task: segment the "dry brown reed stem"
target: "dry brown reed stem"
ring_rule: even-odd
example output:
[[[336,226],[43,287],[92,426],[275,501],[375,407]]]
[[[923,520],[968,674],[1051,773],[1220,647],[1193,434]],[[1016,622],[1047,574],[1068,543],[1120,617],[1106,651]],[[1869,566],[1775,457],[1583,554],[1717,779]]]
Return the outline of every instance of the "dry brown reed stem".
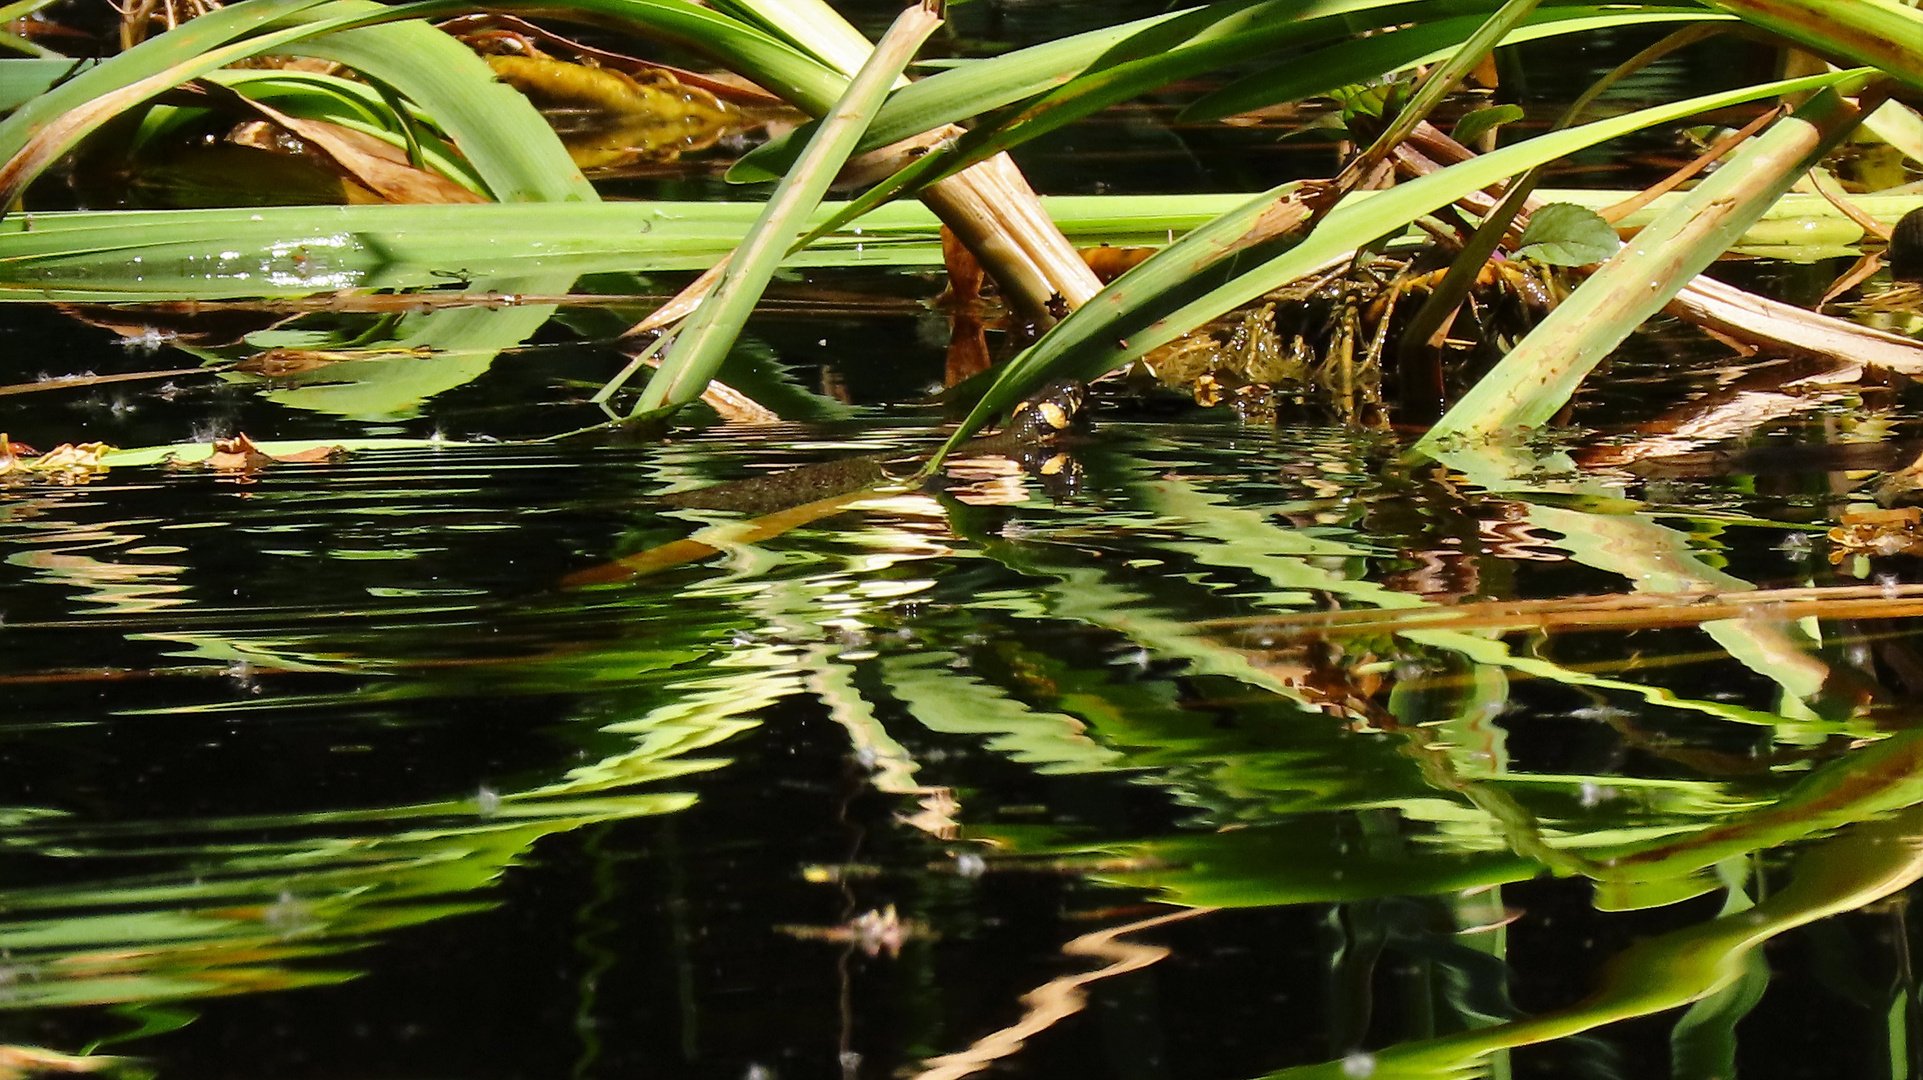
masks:
[[[0,386],[0,397],[45,391],[81,388],[114,383],[216,373],[230,369],[231,365],[118,373],[104,375],[86,374],[50,377],[27,383]]]
[[[1633,196],[1597,212],[1599,216],[1613,225],[1649,204],[1662,195],[1677,188],[1736,149],[1739,145],[1786,113],[1779,108],[1765,111],[1740,129],[1725,134],[1694,159],[1662,180]]]
[[[1865,231],[1865,235],[1887,243],[1893,238],[1893,228],[1877,220],[1849,201],[1838,182],[1821,169],[1814,169],[1807,178],[1811,187],[1841,213]],[[1825,186],[1823,180],[1826,176],[1831,180],[1831,186]]]
[[[723,257],[640,322],[624,333],[623,337],[631,337],[659,330],[678,322],[692,313],[720,279],[730,260],[729,255]]]

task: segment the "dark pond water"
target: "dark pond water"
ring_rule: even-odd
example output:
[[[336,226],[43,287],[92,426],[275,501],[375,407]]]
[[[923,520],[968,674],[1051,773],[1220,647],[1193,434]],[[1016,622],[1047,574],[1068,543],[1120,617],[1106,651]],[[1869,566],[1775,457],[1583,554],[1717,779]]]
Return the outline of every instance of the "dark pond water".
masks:
[[[791,432],[785,449],[724,429],[643,445],[454,446],[232,472],[126,467],[82,484],[13,486],[5,504],[5,868],[5,1042],[128,1054],[171,1076],[746,1076],[1034,1075],[1251,1077],[1322,1062],[1327,1075],[1441,1075],[1465,1032],[1487,1032],[1499,1074],[1575,1076],[1686,1076],[1904,1075],[1914,1006],[1903,883],[1915,875],[1913,693],[1912,558],[1873,557],[1866,616],[1803,620],[1789,592],[1719,620],[1674,611],[1617,625],[1335,620],[1327,612],[1482,613],[1491,600],[1857,583],[1825,558],[1842,475],[1808,445],[1868,414],[1853,404],[1774,427],[1772,476],[1716,475],[1676,458],[1658,481],[1551,471],[1529,488],[1491,492],[1438,467],[1400,465],[1387,438],[1109,408],[1075,451],[1073,483],[1000,470],[937,495],[901,493],[753,545],[708,532],[723,553],[606,588],[563,588],[567,575],[696,533],[729,514],[673,510],[649,496],[712,478],[928,438],[932,415],[893,409]],[[273,418],[249,392],[192,390],[130,395],[117,415],[76,390],[8,409],[12,429],[143,430]],[[533,378],[512,362],[403,427],[452,427]],[[863,340],[930,378],[941,361],[906,319],[871,319]],[[1686,1012],[1682,975],[1732,964],[1732,987]],[[48,346],[84,348],[89,329],[40,326]],[[1905,411],[1881,408],[1892,442],[1915,427]],[[551,348],[549,378],[594,350]],[[769,339],[829,332],[776,320]]]
[[[304,441],[439,437],[443,442],[227,470],[143,464],[0,491],[0,1077],[58,1069],[87,1052],[111,1075],[183,1077],[678,1077],[747,1080],[979,1076],[1210,1080],[1268,1077],[1910,1077],[1923,1062],[1907,905],[1923,868],[1922,569],[1901,530],[1836,529],[1876,473],[1908,465],[1923,438],[1913,391],[1896,386],[1785,396],[1729,380],[1723,348],[1667,326],[1628,345],[1581,402],[1574,429],[1513,459],[1407,463],[1395,436],[1311,423],[1243,424],[1222,413],[1105,395],[1062,462],[966,461],[937,489],[886,492],[772,535],[746,536],[737,513],[677,509],[660,495],[790,465],[929,446],[943,417],[918,402],[944,371],[937,275],[915,271],[798,274],[751,330],[731,377],[772,388],[802,423],[684,430],[663,441],[523,441],[595,422],[587,397],[622,361],[608,341],[630,312],[569,307],[467,380],[408,409],[368,409],[324,386],[198,374],[0,396],[0,431],[39,447],[93,438],[129,448],[236,434]],[[1320,166],[1257,136],[1171,130],[1147,111],[1083,124],[1028,159],[1049,190],[1233,190]],[[40,306],[10,305],[0,331],[15,377],[196,367],[200,360]],[[1107,5],[985,3],[959,9],[954,51],[980,51],[1119,18]],[[1824,274],[1768,270],[1744,279],[1795,293]],[[1615,53],[1552,69],[1579,83]],[[1663,442],[1643,421],[1705,433]]]

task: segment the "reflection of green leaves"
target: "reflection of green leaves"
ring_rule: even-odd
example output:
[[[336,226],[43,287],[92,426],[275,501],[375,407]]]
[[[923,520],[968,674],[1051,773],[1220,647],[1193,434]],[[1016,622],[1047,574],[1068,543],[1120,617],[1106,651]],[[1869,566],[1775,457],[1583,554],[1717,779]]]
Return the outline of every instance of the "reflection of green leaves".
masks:
[[[1133,886],[1159,888],[1170,901],[1189,905],[1234,907],[1333,902],[1396,895],[1454,892],[1535,877],[1542,869],[1535,861],[1502,852],[1436,852],[1420,844],[1392,851],[1375,851],[1337,815],[1298,815],[1289,822],[1225,833],[1202,834],[1149,841],[1127,850],[1157,867],[1113,875],[1113,880]]]
[[[1749,950],[1741,959],[1742,973],[1730,984],[1693,1004],[1678,1020],[1671,1034],[1673,1080],[1710,1080],[1737,1076],[1735,1027],[1761,1000],[1770,982],[1770,966],[1759,950]],[[1727,895],[1719,916],[1726,917],[1751,909],[1755,905],[1745,893],[1742,878],[1749,868],[1747,860],[1737,859],[1721,868]]]
[[[304,960],[341,953],[382,932],[483,907],[474,900],[453,899],[487,886],[537,838],[589,823],[680,809],[691,799],[673,794],[609,798],[592,807],[556,801],[550,811],[489,823],[455,805],[445,806],[433,825],[382,832],[382,814],[363,814],[364,829],[313,839],[252,841],[271,829],[303,831],[302,817],[237,819],[207,824],[190,821],[144,823],[167,838],[150,853],[137,844],[98,848],[115,830],[81,825],[16,834],[13,850],[58,852],[71,861],[103,856],[179,861],[178,870],[0,891],[9,918],[0,924],[0,940],[18,977],[0,1003],[5,1008],[179,999],[335,982],[353,976],[353,971],[312,969]],[[405,824],[423,808],[399,808],[390,824]]]
[[[1533,212],[1518,245],[1518,254],[1546,264],[1558,266],[1579,266],[1602,261],[1613,255],[1622,244],[1611,225],[1588,208],[1566,203],[1554,203]]]
[[[521,344],[548,322],[556,308],[551,304],[517,304],[503,307],[480,306],[439,310],[401,319],[388,340],[363,342],[357,347],[372,354],[369,359],[334,362],[303,376],[278,381],[296,385],[270,391],[266,396],[286,405],[372,422],[411,417],[427,399],[484,375],[501,351]],[[538,295],[566,292],[573,276],[565,272],[524,278],[475,282],[481,290]]]
[[[1090,739],[1082,724],[1071,717],[1035,711],[982,682],[946,667],[952,658],[935,652],[890,658],[882,662],[889,692],[907,705],[921,724],[938,733],[988,735],[986,746],[1037,768],[1040,773],[1097,771],[1107,768],[1122,755]]]
[[[1889,820],[1861,822],[1798,857],[1790,884],[1748,910],[1730,912],[1705,923],[1642,940],[1620,954],[1608,968],[1602,986],[1575,1006],[1531,1018],[1393,1046],[1373,1054],[1371,1076],[1391,1078],[1467,1075],[1488,1055],[1500,1050],[1549,1042],[1620,1020],[1649,1015],[1707,998],[1743,978],[1751,955],[1763,943],[1791,929],[1843,911],[1852,910],[1898,891],[1923,875],[1923,811],[1913,809]],[[1273,1073],[1275,1080],[1330,1080],[1353,1075],[1341,1061]]]
[[[1119,633],[1158,659],[1184,661],[1195,684],[1188,709],[1170,708],[1144,689],[1039,650],[1009,654],[1010,690],[1032,708],[1069,714],[1087,724],[1085,738],[1120,752],[1108,767],[1142,768],[1215,823],[1257,824],[1281,842],[1321,851],[1313,815],[1393,806],[1424,838],[1404,859],[1408,881],[1455,873],[1456,860],[1504,856],[1508,881],[1547,868],[1596,877],[1604,907],[1637,906],[1683,899],[1714,886],[1699,871],[1720,859],[1845,824],[1923,799],[1901,776],[1912,752],[1902,735],[1869,745],[1791,786],[1788,775],[1769,783],[1517,771],[1491,719],[1507,708],[1515,681],[1525,678],[1561,683],[1631,715],[1680,716],[1768,729],[1790,743],[1843,729],[1785,701],[1783,714],[1687,697],[1642,678],[1555,663],[1547,648],[1519,649],[1499,633],[1433,627],[1428,617],[1448,610],[1379,584],[1366,572],[1368,548],[1336,527],[1307,530],[1279,526],[1273,513],[1161,466],[1136,446],[1126,467],[1111,471],[1110,488],[1155,526],[1139,543],[1071,526],[1023,528],[1021,543],[986,539],[986,552],[1021,573],[1056,579],[1039,614]],[[1658,591],[1743,590],[1747,583],[1706,566],[1683,534],[1609,503],[1584,512],[1573,491],[1536,494],[1569,506],[1520,504],[1575,559]],[[1200,835],[1130,850],[1173,868],[1129,880],[1163,884],[1193,903],[1287,902],[1372,896],[1356,879],[1320,876],[1307,856],[1247,863],[1249,877],[1225,892],[1210,884],[1239,833]],[[1759,616],[1705,621],[1701,629],[1734,657],[1800,691],[1822,683],[1825,668],[1808,633]],[[1254,617],[1201,625],[1183,616],[1218,611],[1227,597],[1251,613],[1305,611],[1324,599],[1343,609],[1377,608],[1367,634],[1322,637],[1309,623],[1267,629]],[[1398,734],[1367,739],[1323,725],[1318,709],[1374,726],[1385,722],[1358,670],[1395,670],[1386,712],[1402,725]],[[1234,721],[1197,726],[1190,718],[1218,698],[1235,700]],[[1271,744],[1256,733],[1268,724],[1287,727],[1287,741]],[[1395,873],[1384,869],[1376,885],[1393,893]],[[988,677],[993,669],[977,661],[966,679]],[[1130,569],[1152,552],[1155,570]],[[924,666],[937,683],[954,673]]]

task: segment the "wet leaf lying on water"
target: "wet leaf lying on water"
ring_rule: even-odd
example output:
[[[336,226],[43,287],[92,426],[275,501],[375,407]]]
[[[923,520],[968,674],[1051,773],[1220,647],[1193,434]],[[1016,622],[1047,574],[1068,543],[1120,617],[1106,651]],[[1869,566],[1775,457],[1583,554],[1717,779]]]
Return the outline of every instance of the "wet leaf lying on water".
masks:
[[[212,453],[199,465],[221,471],[253,471],[274,463],[309,463],[329,460],[344,451],[338,446],[317,446],[306,450],[277,454],[270,454],[260,449],[243,433],[231,439],[214,441]]]
[[[83,482],[94,475],[105,473],[110,466],[161,463],[177,467],[209,468],[219,471],[254,471],[272,464],[314,463],[331,460],[347,451],[339,444],[274,443],[263,449],[244,434],[198,447],[122,451],[101,443],[63,444],[44,454],[35,456],[30,448],[13,444],[4,433],[0,433],[0,477],[22,475],[65,483]]]
[[[24,476],[61,483],[84,483],[94,475],[105,472],[106,467],[100,458],[112,448],[102,443],[63,444],[42,455],[31,457],[32,449],[25,447],[15,447],[4,433],[0,433],[0,477]]]
[[[127,449],[105,448],[101,463],[108,467],[127,467],[149,465],[183,465],[203,463],[215,457],[223,443],[231,446],[244,440],[248,447],[277,461],[290,462],[323,459],[305,457],[310,454],[328,455],[365,450],[433,450],[470,447],[477,444],[453,440],[396,438],[370,438],[334,440],[327,443],[317,443],[311,440],[286,440],[255,442],[243,435],[233,440],[155,446]]]
[[[1828,531],[1832,546],[1827,559],[1835,566],[1852,557],[1906,554],[1923,554],[1923,509],[1912,506],[1892,509],[1855,508],[1845,512],[1840,525]]]
[[[125,1058],[101,1055],[75,1055],[33,1046],[17,1045],[0,1045],[0,1080],[24,1080],[29,1077],[69,1074],[120,1073],[131,1063]]]

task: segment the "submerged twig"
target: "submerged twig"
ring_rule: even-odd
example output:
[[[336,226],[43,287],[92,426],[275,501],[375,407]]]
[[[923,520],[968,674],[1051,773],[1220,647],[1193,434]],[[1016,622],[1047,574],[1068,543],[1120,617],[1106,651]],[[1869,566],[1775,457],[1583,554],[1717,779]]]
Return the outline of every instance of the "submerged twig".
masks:
[[[233,364],[215,366],[144,371],[104,375],[84,374],[47,377],[33,382],[0,386],[0,396],[10,396],[37,392],[81,388],[106,384],[203,374],[213,374],[232,369]]]

